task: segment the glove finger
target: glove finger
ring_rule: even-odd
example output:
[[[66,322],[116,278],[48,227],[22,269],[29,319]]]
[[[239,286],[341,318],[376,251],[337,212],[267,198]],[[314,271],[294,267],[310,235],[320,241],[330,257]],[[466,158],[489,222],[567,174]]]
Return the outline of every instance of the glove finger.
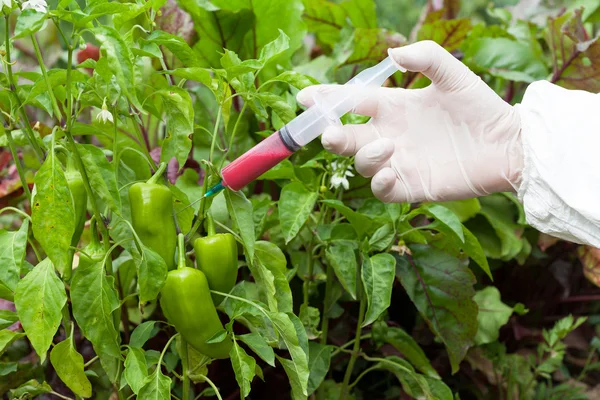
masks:
[[[394,142],[388,138],[381,138],[365,145],[357,152],[355,160],[355,168],[359,174],[365,177],[370,177],[374,175],[383,168],[390,166],[390,158],[394,152]]]
[[[338,155],[351,156],[355,155],[361,148],[370,142],[375,138],[379,137],[371,124],[350,124],[338,127],[332,126],[326,129],[321,138],[322,144],[325,149]]]
[[[378,93],[380,88],[367,88],[361,89],[359,93],[352,93],[352,91],[357,89],[352,87],[354,85],[315,85],[302,89],[297,95],[297,101],[302,105],[306,107],[311,107],[315,102],[315,97],[321,96],[325,98],[329,95],[334,93],[337,91],[345,91],[352,95],[356,100],[355,108],[349,112],[372,117],[376,116],[378,107]]]
[[[426,40],[402,47],[390,50],[390,54],[397,63],[410,71],[423,73],[426,76],[437,86],[445,90],[451,90],[459,87],[467,87],[475,83],[480,79],[469,68],[438,44],[432,41]]]
[[[371,183],[371,188],[373,193],[377,198],[386,203],[399,202],[405,202],[409,201],[410,194],[408,193],[407,188],[397,176],[395,172],[392,168],[387,167],[380,170],[373,177]]]

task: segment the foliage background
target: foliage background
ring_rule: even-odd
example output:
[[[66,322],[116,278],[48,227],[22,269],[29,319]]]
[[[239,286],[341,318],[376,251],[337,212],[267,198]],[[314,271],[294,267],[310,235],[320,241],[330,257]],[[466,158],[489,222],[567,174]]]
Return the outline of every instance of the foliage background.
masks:
[[[0,298],[0,393],[7,398],[75,396],[101,398],[167,398],[182,395],[181,375],[192,376],[194,396],[214,396],[213,383],[223,398],[267,398],[288,392],[292,398],[398,398],[563,399],[598,398],[598,250],[554,240],[527,227],[521,207],[512,194],[496,194],[482,199],[440,204],[385,205],[371,197],[368,179],[345,174],[353,160],[325,153],[317,140],[238,194],[227,193],[203,202],[194,202],[216,178],[218,169],[301,112],[294,99],[298,90],[313,83],[340,83],[386,56],[386,49],[422,39],[436,40],[469,66],[508,102],[519,103],[528,83],[542,78],[572,89],[600,92],[600,43],[597,38],[600,7],[596,1],[487,1],[245,0],[118,2],[48,1],[48,13],[14,11],[0,21],[0,41],[7,44],[7,22],[11,61],[3,45],[0,103],[4,118],[0,139],[0,227]],[[169,163],[166,180],[175,198],[178,224],[191,241],[209,211],[222,231],[234,231],[242,249],[238,283],[232,294],[247,301],[230,298],[219,308],[229,333],[237,339],[232,360],[207,361],[195,357],[196,375],[181,370],[181,346],[164,320],[156,299],[165,267],[134,247],[126,186],[145,179],[161,160]],[[91,186],[88,215],[104,221],[100,228],[105,245],[115,247],[87,281],[66,278],[60,256],[68,250],[67,235],[40,233],[45,222],[70,230],[69,219],[49,202],[41,207],[45,217],[24,218],[9,206],[32,214],[24,181],[39,194],[49,190],[41,160],[54,177],[64,173],[53,150],[59,144],[80,155]],[[411,89],[429,84],[420,74],[397,74],[386,84]],[[104,103],[116,123],[98,120]],[[84,249],[91,235],[87,227],[78,247]],[[10,152],[14,150],[22,164],[21,176]],[[343,122],[365,121],[365,117],[346,115]],[[34,137],[43,154],[36,153],[27,136]],[[30,310],[38,311],[49,323],[42,325]],[[99,317],[106,321],[103,329],[91,323]],[[68,196],[60,182],[53,189]],[[349,185],[331,185],[335,177]]]

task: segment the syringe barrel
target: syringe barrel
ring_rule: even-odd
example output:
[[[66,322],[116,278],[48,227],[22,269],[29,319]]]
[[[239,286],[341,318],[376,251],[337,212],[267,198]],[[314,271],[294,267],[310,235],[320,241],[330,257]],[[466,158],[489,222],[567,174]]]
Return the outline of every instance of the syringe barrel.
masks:
[[[282,137],[282,132],[277,131],[262,141],[222,169],[221,173],[223,185],[235,191],[239,190],[257,178],[294,153],[300,147],[289,147]]]
[[[340,124],[338,119],[337,121],[332,114],[326,115],[324,110],[320,107],[316,106],[312,106],[288,123],[285,127],[289,135],[298,146],[303,146],[309,143],[318,137],[329,126],[336,124]]]

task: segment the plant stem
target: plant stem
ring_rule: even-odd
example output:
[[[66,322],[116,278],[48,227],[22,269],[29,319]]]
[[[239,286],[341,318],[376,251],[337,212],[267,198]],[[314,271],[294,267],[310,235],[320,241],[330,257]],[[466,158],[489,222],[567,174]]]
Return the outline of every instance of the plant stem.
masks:
[[[204,219],[206,202],[206,197],[201,197],[199,209],[196,220],[190,230],[186,236],[186,241],[189,241],[194,235],[197,231],[201,225]],[[221,107],[219,107],[213,133],[210,151],[209,156],[209,161],[212,161],[215,144],[221,117]],[[203,195],[207,192],[208,188],[209,169],[207,165],[203,182]]]
[[[16,166],[19,177],[24,191],[31,205],[32,197],[30,190],[27,183],[25,173],[22,164],[15,147],[14,141],[12,135],[12,133],[9,128],[6,132],[6,135],[8,140],[9,148]]]
[[[25,218],[29,219],[31,222],[31,216],[20,210],[14,207],[8,206],[1,209],[0,210],[0,214],[1,214],[5,211],[12,211],[18,213]]]
[[[245,101],[239,114],[233,129],[229,143],[229,144],[224,155],[223,156],[222,160],[221,160],[219,168],[222,168],[222,166],[229,152],[231,151],[239,123],[245,112],[247,106],[247,102]]]
[[[182,352],[181,356],[182,366],[183,384],[183,389],[182,400],[190,400],[190,383],[189,374],[188,351],[188,345],[186,341],[185,341],[182,336],[181,341],[181,346]]]
[[[84,368],[86,368],[90,366],[92,364],[100,358],[97,355],[95,356],[87,362],[84,364]]]
[[[51,83],[49,79],[45,65],[43,59],[36,36],[32,33],[31,38],[34,48],[34,49],[42,74],[47,86],[47,92],[50,97],[52,103],[54,114],[59,122],[62,117],[61,113],[56,99],[54,95]],[[70,68],[68,65],[68,72]]]
[[[322,346],[327,344],[328,328],[328,321],[329,323],[328,313],[331,306],[331,298],[333,285],[334,275],[333,267],[331,265],[327,265],[327,272],[325,293],[321,331],[322,331],[321,342]]]
[[[356,330],[355,340],[350,360],[347,367],[343,382],[340,396],[340,400],[344,400],[347,399],[349,388],[349,383],[360,347],[360,342],[361,332],[366,306],[366,300],[363,295],[362,291],[362,285],[359,285],[359,291],[358,296],[360,300],[359,312]]]
[[[38,143],[35,135],[32,129],[24,107],[18,94],[17,85],[12,72],[10,48],[10,30],[9,15],[5,15],[5,35],[6,43],[5,47],[6,55],[6,70],[10,84],[10,88],[14,95],[23,120],[27,138],[30,144],[33,148],[41,164],[44,159],[44,154]]]
[[[331,355],[332,358],[340,352],[341,352],[348,347],[352,345],[356,342],[356,338],[354,338],[332,352]],[[369,333],[362,335],[359,339],[360,341],[371,338],[373,336]]]
[[[215,392],[216,395],[218,400],[222,400],[222,398],[218,389],[216,386],[207,376],[203,375],[198,375],[201,377],[212,387]],[[194,400],[199,399],[200,395],[195,399]]]

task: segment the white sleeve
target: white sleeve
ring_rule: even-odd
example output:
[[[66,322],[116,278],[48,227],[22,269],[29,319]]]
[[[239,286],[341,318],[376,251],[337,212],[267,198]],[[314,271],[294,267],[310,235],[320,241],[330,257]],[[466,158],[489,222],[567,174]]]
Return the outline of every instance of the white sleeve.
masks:
[[[522,120],[522,138],[525,160],[521,184],[518,190],[519,199],[523,202],[528,223],[542,232],[573,242],[600,247],[600,95],[578,90],[568,90],[544,81],[539,81],[529,85],[521,104],[517,106]]]

